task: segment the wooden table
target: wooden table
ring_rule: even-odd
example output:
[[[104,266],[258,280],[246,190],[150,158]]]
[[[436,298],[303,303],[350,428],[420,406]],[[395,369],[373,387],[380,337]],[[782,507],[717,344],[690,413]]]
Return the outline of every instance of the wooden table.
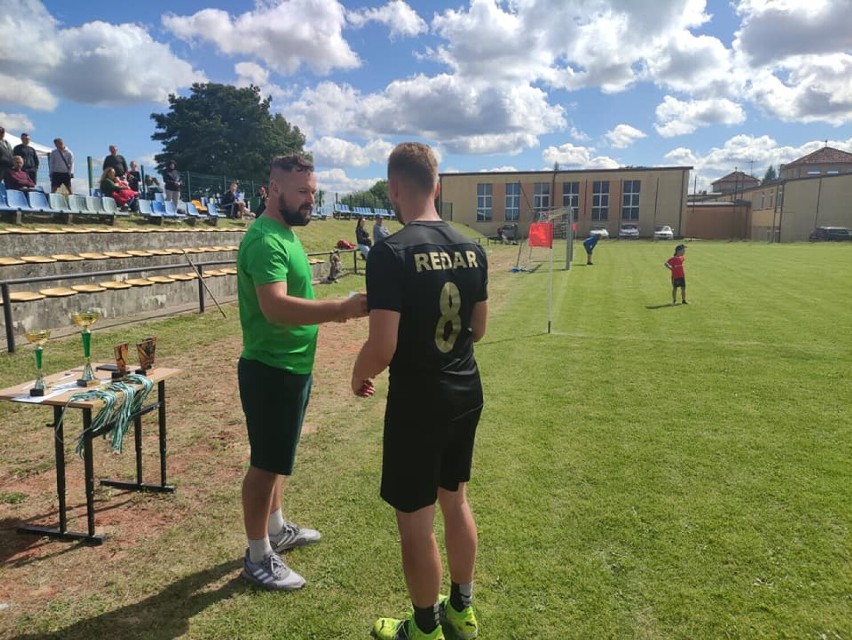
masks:
[[[101,408],[103,404],[101,400],[76,401],[66,405],[70,408],[82,410],[84,434],[83,445],[87,522],[87,532],[68,531],[67,527],[63,409],[71,396],[87,389],[81,387],[63,388],[71,385],[81,376],[82,367],[47,376],[45,398],[29,398],[29,390],[33,384],[32,380],[0,391],[0,399],[35,406],[53,406],[53,423],[47,425],[55,431],[54,445],[59,521],[58,527],[45,527],[29,525],[22,525],[16,530],[20,533],[34,534],[68,540],[81,540],[94,545],[102,544],[106,536],[95,534],[94,505],[94,479],[92,439],[111,430],[116,425],[108,424],[96,431],[90,430],[93,412]],[[130,416],[133,422],[136,459],[136,481],[102,480],[100,484],[136,491],[174,492],[175,487],[167,484],[166,475],[166,437],[167,433],[165,380],[180,373],[179,369],[157,367],[148,371],[147,377],[157,384],[157,400],[144,405]],[[160,484],[144,484],[142,478],[142,416],[156,409],[158,414],[160,463]],[[110,382],[110,372],[95,369],[96,376],[106,385]]]

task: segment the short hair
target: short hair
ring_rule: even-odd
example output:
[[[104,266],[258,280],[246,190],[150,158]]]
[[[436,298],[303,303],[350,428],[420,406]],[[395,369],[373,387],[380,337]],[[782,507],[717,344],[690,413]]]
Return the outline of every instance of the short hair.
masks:
[[[24,132],[25,133],[21,133],[21,138],[25,137],[29,137],[29,134]]]
[[[293,154],[276,156],[272,161],[270,171],[279,170],[289,172],[295,171],[298,172],[307,172],[309,173],[314,171],[313,160],[309,157],[298,153]]]
[[[408,142],[397,145],[390,155],[388,162],[388,177],[405,181],[420,192],[431,194],[435,188],[438,179],[437,166],[437,159],[432,148],[425,144],[413,142]]]
[[[55,138],[54,140],[54,144],[56,145],[62,142],[62,139],[60,138]]]

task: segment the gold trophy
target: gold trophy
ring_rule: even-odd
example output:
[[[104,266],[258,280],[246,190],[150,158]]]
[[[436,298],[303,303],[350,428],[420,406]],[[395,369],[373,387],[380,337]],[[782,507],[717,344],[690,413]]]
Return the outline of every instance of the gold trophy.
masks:
[[[92,310],[72,313],[71,317],[75,325],[83,329],[82,334],[83,347],[85,360],[82,377],[77,380],[77,385],[83,387],[93,386],[99,384],[91,365],[91,333],[89,329],[100,317],[100,312]]]
[[[29,342],[36,345],[35,352],[35,358],[37,377],[34,385],[30,390],[30,396],[44,396],[46,388],[43,372],[42,359],[42,354],[43,348],[50,336],[50,330],[34,330],[26,332],[26,337]]]

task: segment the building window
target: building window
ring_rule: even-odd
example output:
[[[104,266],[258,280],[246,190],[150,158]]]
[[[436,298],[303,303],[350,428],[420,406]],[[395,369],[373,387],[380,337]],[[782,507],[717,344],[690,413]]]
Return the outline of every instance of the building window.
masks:
[[[609,194],[609,181],[593,181],[592,221],[606,221],[608,218]]]
[[[639,220],[640,180],[625,180],[623,183],[622,208],[621,216],[623,220]]]
[[[546,219],[547,213],[551,208],[550,199],[550,183],[534,183],[534,198],[533,202],[534,218],[536,220]]]
[[[520,211],[521,183],[508,183],[506,186],[505,209],[505,221],[518,221]]]
[[[492,221],[492,184],[477,184],[477,209],[476,211],[477,221]]]
[[[760,198],[760,203],[758,209],[762,209],[761,210],[765,208],[765,193],[761,191]]]
[[[579,215],[579,204],[580,182],[565,182],[563,185],[563,208],[569,209],[573,214],[573,220],[577,222]]]

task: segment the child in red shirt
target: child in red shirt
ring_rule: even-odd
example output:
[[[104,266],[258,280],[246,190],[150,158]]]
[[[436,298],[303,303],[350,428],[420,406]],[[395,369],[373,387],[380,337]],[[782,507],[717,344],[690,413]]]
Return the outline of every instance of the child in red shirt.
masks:
[[[685,245],[681,244],[676,247],[674,256],[665,262],[663,265],[671,271],[672,287],[672,306],[676,305],[676,297],[677,289],[681,287],[681,298],[683,304],[688,304],[686,298],[686,288],[685,273],[683,265],[685,261]]]

